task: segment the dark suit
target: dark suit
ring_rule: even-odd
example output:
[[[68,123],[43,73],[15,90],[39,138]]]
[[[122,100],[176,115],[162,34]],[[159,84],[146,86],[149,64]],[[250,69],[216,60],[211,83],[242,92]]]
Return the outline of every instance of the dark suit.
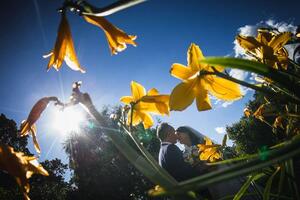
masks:
[[[168,142],[162,142],[161,145],[159,155],[159,165],[165,169],[171,175],[178,181],[181,181],[189,179],[193,177],[197,176],[197,174],[195,170],[189,164],[184,161],[182,152],[181,151],[176,145]]]

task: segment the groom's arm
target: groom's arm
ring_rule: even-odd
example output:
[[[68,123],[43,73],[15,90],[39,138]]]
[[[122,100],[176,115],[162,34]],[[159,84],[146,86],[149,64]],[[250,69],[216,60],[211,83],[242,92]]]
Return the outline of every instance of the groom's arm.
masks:
[[[177,181],[181,181],[189,179],[194,177],[198,175],[194,168],[190,165],[184,161],[182,152],[181,151],[176,145],[172,144],[168,146],[167,153],[168,156],[167,156],[166,160],[168,164],[169,168],[169,172]]]

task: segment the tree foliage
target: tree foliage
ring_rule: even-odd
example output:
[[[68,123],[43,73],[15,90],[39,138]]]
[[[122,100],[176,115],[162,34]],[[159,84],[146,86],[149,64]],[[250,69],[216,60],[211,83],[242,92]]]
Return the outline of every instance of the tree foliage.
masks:
[[[149,199],[146,191],[153,186],[140,172],[136,170],[134,166],[121,154],[105,134],[105,129],[100,127],[96,127],[94,121],[90,118],[88,125],[83,127],[80,133],[73,133],[65,144],[65,148],[70,160],[70,165],[74,172],[71,182],[77,187],[72,193],[72,199],[145,199]],[[159,147],[159,143],[155,137],[153,137],[153,130],[145,131],[142,126],[138,126],[137,134],[145,146],[155,155],[157,155]],[[117,112],[121,108],[112,108],[114,109],[105,108],[102,112],[103,117],[108,121],[110,121],[109,116],[112,111]],[[111,121],[108,128],[119,131],[119,127]],[[127,135],[120,132],[123,135],[124,139],[130,141]]]

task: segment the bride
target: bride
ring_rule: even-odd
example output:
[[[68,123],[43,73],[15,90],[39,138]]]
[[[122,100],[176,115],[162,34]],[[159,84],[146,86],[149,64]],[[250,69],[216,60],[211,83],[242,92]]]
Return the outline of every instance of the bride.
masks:
[[[206,165],[206,161],[201,161],[198,159],[192,159],[199,156],[197,145],[205,143],[205,136],[196,130],[190,127],[186,126],[182,126],[176,129],[176,133],[178,136],[179,141],[184,147],[183,155],[185,161],[191,164],[199,173],[199,175],[211,172],[212,171],[228,167],[228,166],[224,165],[210,166]],[[224,182],[214,184],[208,187],[208,189],[214,200],[215,199],[219,199],[226,196],[234,196],[238,192],[241,187],[243,183],[243,178],[240,177],[235,179],[227,180],[225,184]],[[256,199],[254,198],[242,198],[245,199]]]

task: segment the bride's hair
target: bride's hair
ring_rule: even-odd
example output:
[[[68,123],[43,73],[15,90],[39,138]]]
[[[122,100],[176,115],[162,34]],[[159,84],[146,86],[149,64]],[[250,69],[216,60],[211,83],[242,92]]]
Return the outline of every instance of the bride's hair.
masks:
[[[200,137],[197,136],[190,127],[186,126],[180,126],[182,127],[178,127],[176,130],[176,132],[179,132],[188,134],[189,138],[190,136],[191,143],[192,145],[196,145],[199,144],[204,143],[204,138]]]

